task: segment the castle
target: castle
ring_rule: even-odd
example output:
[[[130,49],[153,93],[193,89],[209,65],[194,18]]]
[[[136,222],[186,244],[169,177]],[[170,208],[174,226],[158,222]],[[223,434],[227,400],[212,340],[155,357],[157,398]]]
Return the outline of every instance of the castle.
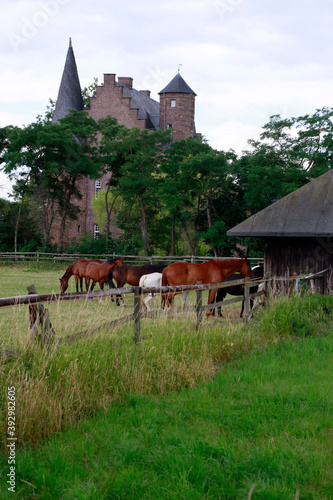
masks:
[[[102,85],[96,87],[96,96],[90,98],[90,104],[89,115],[97,121],[110,115],[116,118],[120,124],[129,128],[138,127],[143,130],[173,129],[172,138],[174,142],[185,138],[197,136],[195,129],[195,93],[187,84],[178,72],[168,85],[159,92],[160,101],[158,102],[151,98],[149,90],[137,90],[133,88],[133,77],[118,77],[114,74],[104,74],[104,81]],[[92,200],[97,197],[98,191],[105,188],[106,178],[94,180],[87,178],[80,181],[79,188],[82,194],[82,200],[79,201],[80,213],[77,220],[67,222],[65,241],[70,241],[75,237],[81,237],[85,231],[93,233],[95,238],[99,238],[100,229],[96,223],[91,207]],[[70,109],[82,110],[84,106],[79,78],[72,44],[70,40],[64,69],[55,108],[53,121],[56,122],[65,116]],[[58,241],[58,229],[56,224],[53,238]]]

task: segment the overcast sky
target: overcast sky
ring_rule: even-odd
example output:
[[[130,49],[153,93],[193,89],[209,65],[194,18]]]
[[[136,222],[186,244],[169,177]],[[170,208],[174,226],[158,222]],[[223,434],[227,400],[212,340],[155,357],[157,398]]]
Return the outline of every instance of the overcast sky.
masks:
[[[316,109],[332,105],[333,77],[332,51],[333,2],[328,0],[170,0],[163,2],[156,0],[36,0],[2,0],[0,7],[1,26],[0,79],[0,126],[13,125],[23,126],[33,122],[39,114],[44,115],[49,99],[56,99],[71,36],[82,88],[90,85],[96,77],[102,83],[104,73],[114,73],[118,76],[132,76],[134,89],[151,89],[151,96],[158,101],[158,93],[175,75],[179,68],[183,78],[196,93],[196,129],[203,134],[213,148],[227,150],[232,148],[239,154],[247,145],[247,140],[257,138],[272,114],[288,117],[314,113]],[[5,197],[8,190],[5,176],[0,176],[0,196]]]

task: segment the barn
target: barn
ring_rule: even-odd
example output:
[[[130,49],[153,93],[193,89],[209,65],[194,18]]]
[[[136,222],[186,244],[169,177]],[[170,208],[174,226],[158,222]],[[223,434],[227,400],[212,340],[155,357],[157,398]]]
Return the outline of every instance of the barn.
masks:
[[[333,171],[331,170],[322,175],[252,216],[227,232],[227,236],[265,238],[265,252],[264,256],[265,274],[269,274],[273,277],[290,277],[294,274],[311,274],[323,272],[315,281],[316,290],[321,293],[328,293],[333,294]]]

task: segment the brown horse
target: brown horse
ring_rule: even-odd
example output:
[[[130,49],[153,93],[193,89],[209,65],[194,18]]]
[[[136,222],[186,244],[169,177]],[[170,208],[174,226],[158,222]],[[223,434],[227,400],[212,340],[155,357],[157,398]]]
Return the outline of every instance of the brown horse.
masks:
[[[113,280],[114,279],[116,283],[116,287],[121,288],[127,283],[133,286],[138,286],[141,277],[146,274],[150,274],[154,272],[158,272],[162,273],[163,269],[167,267],[164,265],[152,264],[148,264],[140,266],[128,265],[124,264],[111,270],[108,276],[108,283],[110,288],[115,288]]]
[[[118,266],[125,264],[124,260],[121,258],[117,258],[100,263],[94,262],[89,263],[86,269],[86,284],[87,290],[89,290],[90,282],[92,280],[91,291],[94,289],[96,282],[99,282],[101,290],[103,290],[105,284],[108,280],[108,275],[110,271]]]
[[[162,286],[195,285],[198,281],[205,285],[224,282],[223,281],[229,276],[238,271],[244,276],[253,278],[250,262],[246,259],[223,259],[219,260],[210,260],[199,264],[195,264],[183,262],[178,262],[171,264],[164,269],[162,273]],[[169,307],[172,306],[175,291],[168,294],[164,294],[162,301],[162,306],[167,301]],[[218,288],[209,290],[208,304],[212,304]],[[209,316],[212,313],[208,310],[205,315]]]
[[[79,292],[79,282],[81,291],[83,291],[83,279],[86,275],[86,268],[89,263],[94,262],[102,263],[104,261],[97,259],[88,259],[80,258],[75,261],[72,265],[68,267],[63,276],[60,280],[60,293],[64,293],[68,287],[68,282],[70,277],[74,275],[75,280],[76,284],[76,291]]]
[[[150,264],[146,264],[141,266],[127,265],[126,264],[117,267],[111,270],[108,275],[108,283],[110,288],[123,287],[127,283],[133,286],[139,286],[140,278],[144,275],[150,274],[156,272],[162,273],[162,272],[166,265]],[[120,305],[119,299],[116,300],[117,305]],[[116,283],[116,287],[113,281],[113,278]],[[123,299],[120,294],[119,298]]]

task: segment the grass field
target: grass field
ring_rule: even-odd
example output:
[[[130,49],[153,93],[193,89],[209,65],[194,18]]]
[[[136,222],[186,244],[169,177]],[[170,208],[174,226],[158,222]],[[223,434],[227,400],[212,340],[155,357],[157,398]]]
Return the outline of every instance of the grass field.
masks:
[[[3,388],[14,386],[16,391],[16,498],[71,499],[145,498],[150,499],[333,499],[333,473],[333,393],[331,389],[333,341],[333,297],[299,296],[281,300],[257,314],[248,327],[205,318],[201,329],[196,332],[194,315],[142,321],[144,340],[137,345],[133,343],[132,325],[126,325],[77,342],[47,353],[34,346],[27,347],[17,361],[1,366],[1,384]],[[71,303],[72,308],[65,312],[64,305],[55,304],[50,316],[57,332],[71,333],[77,324],[98,323],[103,315],[121,314],[114,305],[103,301]],[[5,268],[0,279],[2,296],[20,295],[32,282],[40,293],[57,291],[59,271],[22,272],[16,287],[12,268]],[[1,329],[3,345],[25,345],[28,328],[26,307],[0,311],[6,330]],[[0,498],[14,498],[6,483],[9,465],[6,452],[7,405],[5,389],[0,397],[1,413],[0,429],[3,446],[1,461]]]

